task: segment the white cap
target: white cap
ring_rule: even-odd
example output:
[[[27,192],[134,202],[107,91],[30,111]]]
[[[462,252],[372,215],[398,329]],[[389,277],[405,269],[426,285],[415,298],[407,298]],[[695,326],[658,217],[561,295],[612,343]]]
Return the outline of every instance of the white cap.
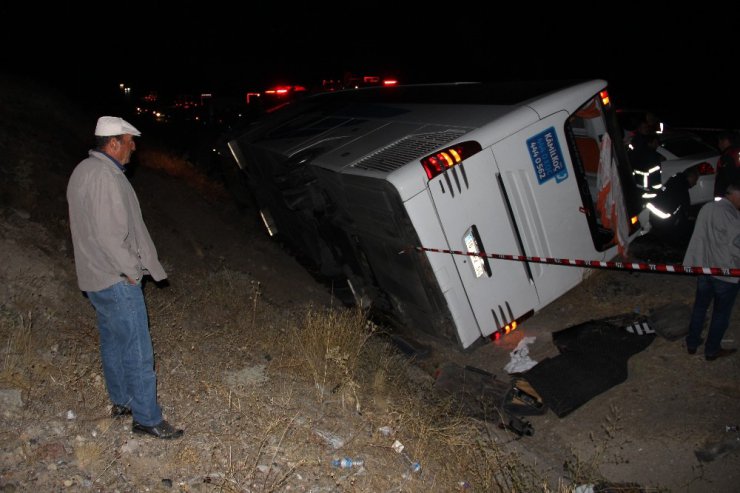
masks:
[[[95,136],[114,136],[128,134],[135,136],[140,136],[141,132],[128,122],[119,117],[103,116],[98,119],[95,131]]]

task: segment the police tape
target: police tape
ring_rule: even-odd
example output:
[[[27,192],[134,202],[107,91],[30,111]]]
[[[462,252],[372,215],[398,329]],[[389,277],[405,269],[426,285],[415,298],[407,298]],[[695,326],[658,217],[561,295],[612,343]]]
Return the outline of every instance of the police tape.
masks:
[[[679,264],[660,264],[641,262],[621,262],[557,258],[500,254],[481,252],[477,253],[471,252],[413,246],[400,251],[399,255],[410,251],[444,253],[474,257],[549,264],[577,267],[652,272],[697,275],[711,275],[731,277],[740,277],[740,268],[729,268],[686,266]]]

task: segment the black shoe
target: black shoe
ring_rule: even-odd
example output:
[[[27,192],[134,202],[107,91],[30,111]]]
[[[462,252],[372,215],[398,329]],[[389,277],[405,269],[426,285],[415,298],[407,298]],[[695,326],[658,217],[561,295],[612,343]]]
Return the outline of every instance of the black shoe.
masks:
[[[697,353],[697,351],[698,347],[702,345],[705,339],[701,338],[696,346],[692,346],[694,347],[688,345],[688,341],[686,341],[687,343],[686,345],[687,351],[689,355],[693,355]]]
[[[721,348],[718,352],[712,355],[705,355],[705,359],[708,361],[713,361],[717,359],[718,358],[728,356],[737,352],[737,348],[727,349],[723,349]]]
[[[164,439],[173,439],[180,438],[185,432],[181,429],[176,429],[166,421],[162,420],[159,424],[151,427],[142,425],[134,421],[132,427],[132,431],[135,433],[144,434],[148,434],[157,438]]]
[[[111,409],[111,418],[120,418],[132,415],[132,411],[130,407],[114,404]]]

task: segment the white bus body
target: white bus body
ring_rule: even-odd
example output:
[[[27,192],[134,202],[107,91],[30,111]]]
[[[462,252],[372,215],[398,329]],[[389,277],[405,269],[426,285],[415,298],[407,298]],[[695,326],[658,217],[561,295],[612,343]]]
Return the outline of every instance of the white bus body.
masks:
[[[545,89],[519,84],[506,87],[475,84],[429,85],[362,90],[320,95],[291,104],[229,141],[230,152],[244,172],[266,224],[323,277],[334,281],[335,292],[346,285],[353,300],[388,316],[394,323],[457,341],[463,349],[484,337],[496,336],[574,287],[585,277],[583,268],[471,257],[444,253],[398,252],[411,246],[529,256],[607,260],[617,255],[613,232],[602,226],[596,208],[596,181],[601,143],[608,132],[629,216],[636,215],[637,202],[620,130],[607,98],[605,81],[595,80]],[[441,162],[441,172],[428,164]]]

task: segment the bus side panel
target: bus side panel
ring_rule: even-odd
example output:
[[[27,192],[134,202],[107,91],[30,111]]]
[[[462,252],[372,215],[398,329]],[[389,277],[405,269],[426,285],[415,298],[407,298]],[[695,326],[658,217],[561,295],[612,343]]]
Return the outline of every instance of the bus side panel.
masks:
[[[490,148],[486,148],[431,180],[429,184],[435,207],[451,250],[471,251],[472,245],[477,245],[477,251],[496,253],[519,254],[515,229],[497,179],[498,170]],[[538,304],[537,295],[525,266],[518,262],[503,260],[485,259],[455,254],[454,262],[480,329],[480,336],[488,336],[530,311]]]
[[[451,294],[445,295],[442,290],[451,290],[444,267],[433,267],[424,253],[405,249],[421,244],[417,231],[421,232],[426,240],[437,242],[440,235],[439,224],[426,192],[421,193],[406,203],[401,200],[395,187],[384,179],[332,172],[324,169],[315,169],[328,204],[319,221],[322,235],[332,246],[336,261],[351,284],[351,289],[357,303],[363,306],[372,306],[375,315],[382,317],[384,321],[399,328],[408,327],[457,343],[459,339],[448,305],[459,308],[460,303],[449,301]]]
[[[492,146],[500,170],[505,192],[509,199],[526,256],[565,258],[594,259],[603,257],[594,247],[571,158],[569,154],[564,128],[568,114],[562,110],[522,130]],[[541,264],[530,264],[539,300],[539,308],[543,307],[579,283],[583,278],[583,268]]]
[[[457,331],[457,335],[462,347],[466,348],[481,337],[481,333],[456,268],[454,256],[448,254],[431,252],[417,253],[426,256],[440,290],[443,295]],[[421,245],[439,245],[438,248],[445,249],[450,248],[434,209],[430,193],[426,191],[418,194],[405,202],[406,210],[417,234]]]

